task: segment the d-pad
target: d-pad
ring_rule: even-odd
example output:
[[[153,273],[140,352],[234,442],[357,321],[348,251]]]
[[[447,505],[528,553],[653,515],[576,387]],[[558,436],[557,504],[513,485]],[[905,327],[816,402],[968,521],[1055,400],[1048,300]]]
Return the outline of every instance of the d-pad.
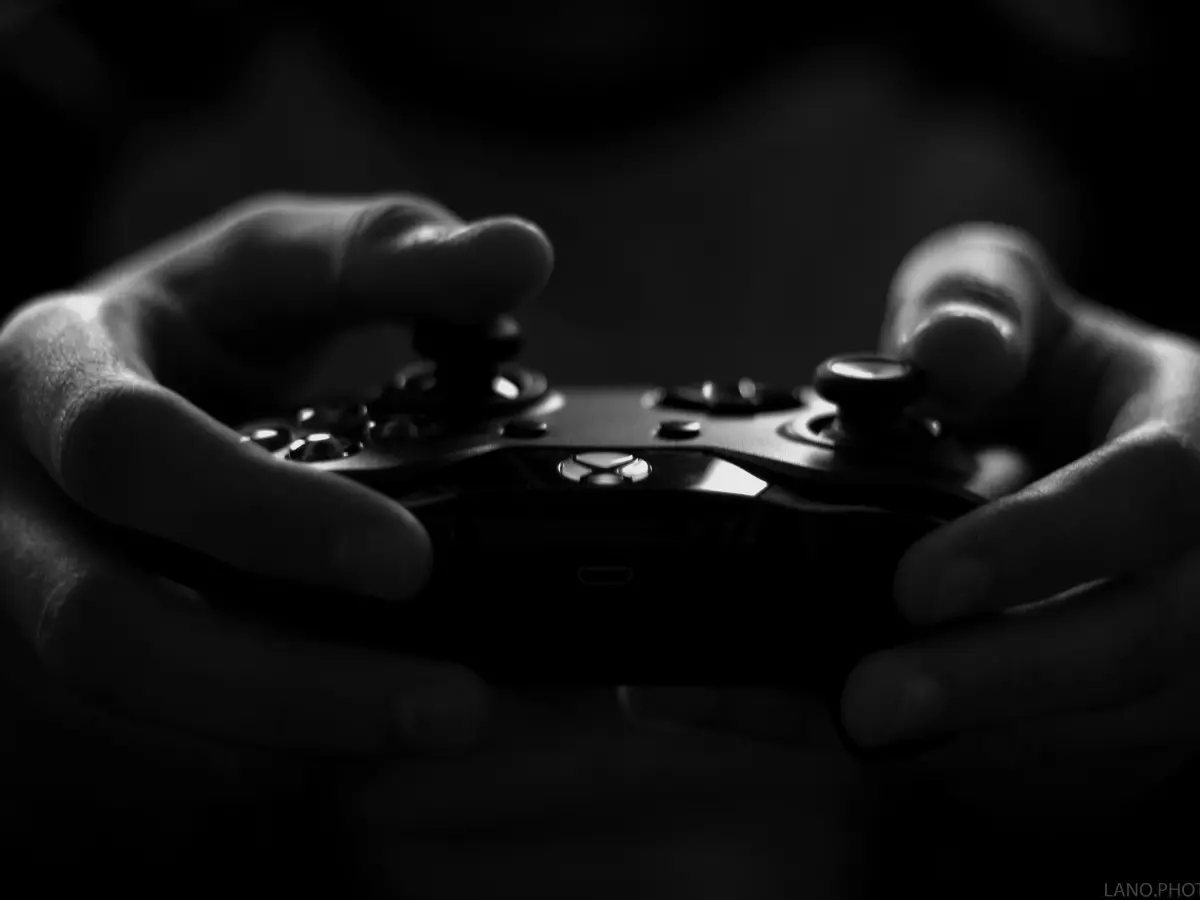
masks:
[[[627,453],[612,451],[593,451],[576,454],[560,463],[558,469],[560,474],[568,480],[589,485],[607,486],[637,482],[649,476],[651,468],[646,461]]]

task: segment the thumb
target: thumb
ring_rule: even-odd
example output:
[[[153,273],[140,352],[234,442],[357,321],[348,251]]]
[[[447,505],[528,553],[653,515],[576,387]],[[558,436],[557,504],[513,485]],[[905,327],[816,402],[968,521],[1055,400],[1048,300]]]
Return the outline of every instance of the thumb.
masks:
[[[934,403],[942,416],[958,423],[976,421],[985,410],[994,415],[996,407],[1012,396],[1029,375],[1044,347],[1055,341],[1065,329],[1067,314],[1057,300],[1056,278],[1031,238],[1013,229],[985,224],[971,224],[936,233],[913,250],[900,266],[893,281],[880,342],[884,353],[911,360],[926,373]]]
[[[467,223],[432,201],[406,195],[362,199],[264,198],[233,209],[168,245],[152,251],[150,265],[140,267],[180,311],[218,337],[230,337],[260,325],[326,335],[329,328],[430,317],[463,322],[486,321],[521,304],[543,288],[554,266],[551,243],[535,225],[515,217],[494,217]]]

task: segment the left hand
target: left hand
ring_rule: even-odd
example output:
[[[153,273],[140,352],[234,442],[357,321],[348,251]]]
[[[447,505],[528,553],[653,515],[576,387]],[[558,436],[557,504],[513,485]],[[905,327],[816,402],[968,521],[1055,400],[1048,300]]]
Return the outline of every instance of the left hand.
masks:
[[[1184,336],[1164,332],[1073,295],[1027,236],[998,226],[970,225],[932,236],[905,259],[894,281],[881,340],[882,350],[912,360],[928,372],[938,413],[967,440],[1017,445],[1048,475],[943,527],[911,547],[895,573],[895,600],[914,624],[949,623],[981,613],[996,614],[863,659],[847,680],[842,700],[843,722],[850,737],[868,748],[927,736],[954,738],[924,761],[1002,764],[1028,787],[1032,770],[1051,771],[1045,786],[1062,787],[1100,766],[1108,792],[1088,788],[1089,797],[1110,805],[1118,792],[1139,794],[1192,755],[1200,735],[1200,346]],[[782,692],[647,688],[634,699],[652,715],[777,738],[788,738],[789,696]]]

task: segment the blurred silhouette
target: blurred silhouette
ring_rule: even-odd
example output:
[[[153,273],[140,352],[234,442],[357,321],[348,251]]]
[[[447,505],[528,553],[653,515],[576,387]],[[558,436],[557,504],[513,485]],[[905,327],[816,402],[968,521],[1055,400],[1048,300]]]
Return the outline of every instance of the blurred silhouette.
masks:
[[[645,335],[630,355],[628,378],[680,377],[726,358],[731,373],[757,362],[762,377],[795,377],[830,348],[867,344],[887,278],[905,250],[930,230],[963,219],[1000,219],[1029,229],[1053,251],[1076,286],[1098,299],[1183,330],[1196,330],[1191,311],[1171,309],[1164,267],[1144,265],[1177,239],[1154,227],[1160,197],[1173,195],[1181,154],[1163,127],[1165,4],[991,2],[806,8],[801,29],[788,9],[767,3],[530,3],[502,12],[489,4],[236,3],[211,0],[136,12],[80,3],[17,3],[0,26],[0,73],[14,91],[9,114],[10,228],[18,225],[5,302],[61,285],[249,194],[272,190],[339,192],[412,190],[430,194],[465,216],[514,211],[542,223],[560,249],[559,274],[528,324],[533,351],[581,331],[600,345],[618,329]],[[706,342],[698,325],[689,325],[696,352],[667,358],[662,349],[685,308],[698,318],[721,317],[733,301],[750,317],[793,331],[791,348],[767,346],[761,332],[734,323]],[[601,360],[543,359],[559,378],[612,381]],[[614,295],[622,298],[622,321],[594,312]]]

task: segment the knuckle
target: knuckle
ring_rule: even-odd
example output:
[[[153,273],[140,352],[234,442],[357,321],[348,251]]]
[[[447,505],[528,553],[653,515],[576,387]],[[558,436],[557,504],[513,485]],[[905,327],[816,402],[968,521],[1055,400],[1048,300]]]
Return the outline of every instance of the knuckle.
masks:
[[[35,397],[40,394],[39,385],[45,385],[41,379],[31,379],[31,355],[37,347],[44,346],[45,339],[52,336],[60,329],[61,301],[57,298],[40,298],[21,305],[0,323],[0,384],[5,385],[0,398],[0,410],[11,434],[21,427],[14,419],[19,418],[22,394],[32,393]]]
[[[365,198],[343,197],[320,197],[274,193],[252,197],[228,209],[218,220],[208,239],[218,249],[223,263],[231,269],[251,273],[285,268],[293,273],[307,272],[310,276],[300,280],[327,288],[340,288],[347,257],[361,247],[375,246],[424,226],[459,221],[449,210],[426,197],[410,193],[396,193]]]
[[[370,248],[377,248],[426,227],[460,221],[451,212],[428,198],[415,194],[404,193],[382,196],[352,207],[347,220],[343,223],[333,249],[332,274],[333,288],[340,290],[350,290],[354,276],[347,274],[356,270],[361,254],[370,256]]]
[[[1058,296],[1060,281],[1042,246],[1028,233],[1011,226],[981,222],[970,222],[935,231],[923,240],[904,257],[892,287],[895,297],[910,302],[922,300],[932,291],[963,287],[982,292],[986,299],[1000,293],[1014,292],[1021,297],[1028,294],[1031,300],[1049,295]]]
[[[227,207],[218,217],[221,222],[232,227],[240,227],[251,226],[264,220],[271,221],[280,215],[313,204],[313,199],[302,194],[287,192],[265,192],[250,196]]]
[[[1189,473],[1197,468],[1197,446],[1189,434],[1183,429],[1169,422],[1157,421],[1143,426],[1135,442],[1140,464],[1153,470],[1169,472],[1172,476]]]
[[[1154,422],[1141,427],[1132,437],[1129,449],[1129,476],[1151,494],[1151,508],[1164,517],[1163,526],[1166,532],[1179,534],[1200,532],[1200,506],[1195,502],[1200,495],[1200,449],[1187,430],[1168,422]]]
[[[348,240],[352,243],[362,242],[368,244],[431,224],[457,220],[449,210],[427,197],[411,193],[398,193],[376,198],[358,208],[352,215],[347,231]]]
[[[289,231],[289,225],[296,217],[312,209],[317,201],[300,194],[270,193],[252,196],[227,208],[215,218],[208,230],[208,241],[217,247],[225,264],[237,266],[240,262],[252,263],[265,247],[269,247]]]
[[[919,247],[927,252],[945,252],[968,247],[983,247],[1013,254],[1040,265],[1047,259],[1047,254],[1038,240],[1030,233],[1018,227],[997,223],[973,221],[959,224],[933,232]]]
[[[11,337],[32,332],[36,333],[45,327],[48,320],[53,320],[59,313],[61,298],[54,296],[33,299],[18,306],[0,323],[0,347],[11,347],[14,343]]]
[[[274,192],[252,196],[226,209],[219,218],[222,224],[238,233],[250,236],[278,231],[282,223],[297,215],[325,212],[335,213],[351,210],[350,217],[353,230],[368,236],[383,230],[394,231],[455,218],[448,209],[430,198],[416,193],[400,192],[377,196],[366,200],[341,197],[318,197],[296,193]]]

